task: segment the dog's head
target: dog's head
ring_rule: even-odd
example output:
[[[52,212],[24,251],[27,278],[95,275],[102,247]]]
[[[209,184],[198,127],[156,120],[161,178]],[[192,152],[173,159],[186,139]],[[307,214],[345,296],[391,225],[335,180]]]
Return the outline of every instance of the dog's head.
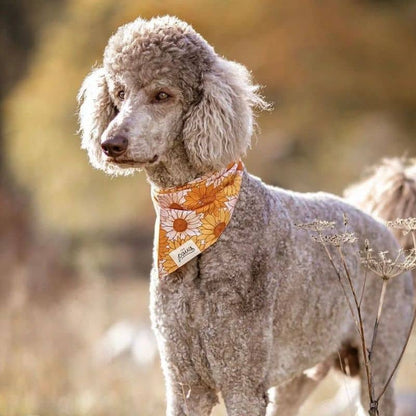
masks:
[[[174,147],[182,146],[191,165],[200,172],[204,172],[221,168],[244,155],[249,145],[253,130],[253,108],[266,106],[245,67],[219,57],[208,43],[187,24],[173,17],[161,17],[147,21],[140,19],[123,26],[111,37],[105,50],[103,66],[92,71],[85,80],[78,95],[80,106],[80,128],[82,135],[82,147],[88,151],[92,165],[111,174],[129,174],[144,167],[161,163],[166,160]]]

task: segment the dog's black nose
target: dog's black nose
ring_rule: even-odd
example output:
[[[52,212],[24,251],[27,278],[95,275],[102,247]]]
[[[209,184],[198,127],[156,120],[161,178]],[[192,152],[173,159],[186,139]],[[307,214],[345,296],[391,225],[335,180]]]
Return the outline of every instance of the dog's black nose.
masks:
[[[112,157],[117,157],[122,155],[126,152],[128,145],[128,140],[125,136],[117,135],[105,141],[101,144],[101,147],[106,155]]]

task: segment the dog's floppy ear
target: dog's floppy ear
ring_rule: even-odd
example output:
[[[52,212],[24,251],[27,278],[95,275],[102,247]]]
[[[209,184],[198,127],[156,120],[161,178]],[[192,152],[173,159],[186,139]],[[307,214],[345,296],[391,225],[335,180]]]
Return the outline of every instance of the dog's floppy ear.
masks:
[[[116,110],[109,94],[103,68],[96,68],[85,79],[81,87],[77,97],[79,105],[79,116],[80,130],[82,137],[82,148],[87,150],[92,165],[98,169],[102,169],[102,150],[100,146],[102,134],[116,114]]]
[[[183,130],[183,138],[188,157],[193,165],[204,170],[211,169],[215,170],[224,167],[229,163],[237,160],[244,155],[250,143],[253,130],[253,109],[257,107],[263,109],[269,106],[258,93],[258,86],[253,85],[250,74],[244,66],[218,57],[212,68],[202,75],[202,98],[198,103],[192,106],[186,117]]]

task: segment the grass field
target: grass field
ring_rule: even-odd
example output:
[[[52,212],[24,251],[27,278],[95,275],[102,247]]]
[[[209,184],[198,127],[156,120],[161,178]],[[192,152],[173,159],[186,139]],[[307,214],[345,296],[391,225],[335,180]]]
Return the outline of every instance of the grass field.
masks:
[[[138,323],[148,324],[148,285],[145,279],[108,280],[90,277],[55,301],[41,302],[29,300],[24,286],[17,279],[10,296],[6,296],[0,307],[0,416],[108,416],[112,415],[123,416],[156,416],[164,414],[164,386],[158,360],[145,367],[136,366],[128,355],[122,356],[109,363],[100,363],[95,354],[97,342],[111,325],[120,320],[128,319]],[[414,335],[399,372],[398,386],[401,391],[416,391],[416,339]],[[304,407],[302,416],[318,416],[314,411],[320,403],[335,393],[337,386],[333,376],[329,376]],[[226,415],[221,404],[214,409],[214,416]],[[348,411],[347,416],[354,414]]]

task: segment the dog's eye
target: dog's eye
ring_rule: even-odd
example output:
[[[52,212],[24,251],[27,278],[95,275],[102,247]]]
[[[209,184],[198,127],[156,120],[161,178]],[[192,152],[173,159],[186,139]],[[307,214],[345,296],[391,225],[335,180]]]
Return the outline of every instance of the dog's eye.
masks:
[[[158,101],[158,102],[167,100],[170,96],[170,95],[163,91],[161,91],[155,96],[155,100]]]
[[[122,101],[124,100],[125,96],[125,92],[124,90],[120,90],[117,94],[117,97]]]

